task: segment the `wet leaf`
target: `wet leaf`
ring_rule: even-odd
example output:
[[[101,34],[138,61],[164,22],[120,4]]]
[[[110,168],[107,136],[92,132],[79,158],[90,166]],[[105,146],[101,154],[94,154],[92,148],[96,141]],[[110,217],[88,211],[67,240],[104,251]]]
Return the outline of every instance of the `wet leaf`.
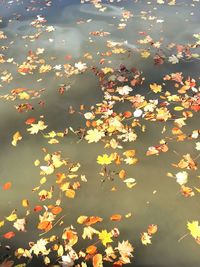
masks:
[[[5,237],[3,238],[9,239],[13,238],[15,235],[15,233],[11,231],[9,232],[8,232],[2,236]]]
[[[17,145],[18,141],[22,140],[22,137],[19,131],[17,131],[13,136],[12,145],[15,146]]]
[[[11,188],[12,184],[11,182],[8,182],[3,185],[3,190],[9,190]]]

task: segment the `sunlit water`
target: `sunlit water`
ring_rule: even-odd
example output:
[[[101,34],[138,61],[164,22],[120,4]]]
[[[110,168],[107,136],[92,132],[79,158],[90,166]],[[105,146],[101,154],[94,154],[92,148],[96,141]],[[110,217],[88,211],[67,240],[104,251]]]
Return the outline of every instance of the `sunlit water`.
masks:
[[[181,154],[194,152],[194,147],[189,142],[173,144],[169,152],[158,157],[146,157],[145,152],[149,146],[157,144],[161,138],[162,125],[158,123],[150,123],[144,122],[147,126],[147,132],[140,135],[136,143],[126,147],[135,148],[138,152],[139,163],[132,167],[128,167],[129,176],[136,178],[137,186],[130,190],[118,179],[101,184],[101,178],[98,173],[100,169],[96,162],[97,155],[104,152],[102,144],[87,144],[86,141],[79,142],[74,134],[70,132],[60,144],[48,146],[50,152],[61,150],[64,156],[68,157],[73,161],[81,163],[82,169],[88,180],[77,193],[75,200],[67,199],[65,209],[66,216],[64,220],[66,224],[77,226],[76,220],[79,215],[97,215],[106,219],[102,225],[108,229],[113,226],[109,223],[110,215],[116,213],[126,214],[132,212],[132,217],[118,223],[122,238],[131,240],[135,249],[134,259],[131,266],[142,267],[154,266],[165,267],[171,266],[182,267],[196,267],[200,265],[200,260],[199,256],[200,248],[191,237],[187,237],[180,242],[177,240],[186,233],[186,224],[188,220],[200,220],[199,210],[200,206],[198,193],[194,198],[185,198],[178,193],[179,187],[173,179],[166,176],[166,172],[175,172],[170,163],[176,162],[180,159],[172,150],[177,150]],[[22,63],[25,59],[29,50],[34,50],[38,48],[45,48],[44,58],[56,57],[53,65],[66,63],[65,56],[72,55],[72,61],[76,62],[80,60],[86,61],[82,56],[89,51],[93,56],[92,65],[97,65],[100,58],[98,52],[105,51],[105,41],[110,40],[118,42],[125,42],[124,47],[133,51],[137,48],[138,32],[146,31],[158,41],[163,36],[165,44],[174,43],[186,44],[192,41],[192,35],[199,32],[200,3],[195,4],[197,8],[192,7],[192,1],[181,1],[177,7],[165,5],[147,4],[147,1],[123,1],[117,4],[106,3],[107,8],[106,12],[100,12],[90,4],[80,5],[79,1],[70,1],[53,1],[52,7],[30,12],[24,11],[28,1],[23,4],[12,4],[8,10],[4,3],[0,3],[0,15],[4,18],[2,26],[10,41],[14,41],[12,48],[4,52],[8,57],[13,57],[16,62]],[[1,159],[1,185],[10,180],[13,185],[10,191],[1,192],[0,206],[1,218],[8,215],[15,208],[23,214],[20,200],[28,198],[31,203],[36,203],[37,195],[32,192],[32,188],[39,183],[39,170],[33,164],[36,159],[43,157],[42,147],[47,147],[47,142],[40,134],[33,136],[27,134],[24,122],[30,115],[26,113],[18,113],[14,107],[14,103],[1,100],[0,108],[1,120],[0,125]],[[46,103],[45,108],[41,108],[36,101],[35,108],[31,116],[38,117],[43,114],[50,130],[60,131],[70,126],[74,128],[84,126],[81,117],[68,114],[68,107],[78,108],[82,104],[89,106],[101,102],[102,94],[97,78],[89,72],[70,78],[71,88],[63,95],[58,94],[59,84],[70,82],[65,78],[57,80],[52,74],[45,74],[42,81],[36,82],[42,76],[30,75],[25,78],[15,72],[13,80],[1,89],[4,94],[12,88],[22,87],[46,89],[42,98]],[[147,83],[154,82],[160,82],[163,74],[179,71],[188,76],[199,78],[199,61],[183,62],[175,65],[169,64],[154,66],[152,58],[142,60],[137,52],[131,53],[122,55],[112,56],[110,66],[118,66],[122,63],[130,68],[135,67],[142,71]],[[31,42],[22,39],[22,36],[32,34],[31,21],[38,15],[44,15],[50,25],[55,26],[55,31],[41,36],[38,40]],[[117,29],[123,6],[132,11],[135,16],[143,10],[165,21],[158,23],[143,20],[136,16],[129,20],[126,28],[122,31]],[[34,242],[37,230],[33,229],[29,220],[28,232],[20,235],[8,242],[13,247],[25,246],[30,239]],[[143,232],[151,223],[159,225],[159,230],[153,239],[151,246],[146,247],[141,244],[139,233]],[[12,135],[18,130],[23,134],[23,141],[16,148],[11,145]],[[104,38],[89,36],[89,32],[100,30],[112,33]],[[185,127],[191,130],[198,128],[199,119],[197,114],[189,126]],[[15,13],[22,14],[21,18],[10,21]],[[75,22],[81,19],[85,21],[92,18],[90,22],[79,24]],[[191,172],[191,179],[196,179],[196,173]],[[117,192],[110,192],[113,185],[117,188]],[[146,94],[145,82],[142,90],[141,94]],[[39,266],[39,262],[34,264],[29,266]],[[52,185],[50,180],[47,185]]]

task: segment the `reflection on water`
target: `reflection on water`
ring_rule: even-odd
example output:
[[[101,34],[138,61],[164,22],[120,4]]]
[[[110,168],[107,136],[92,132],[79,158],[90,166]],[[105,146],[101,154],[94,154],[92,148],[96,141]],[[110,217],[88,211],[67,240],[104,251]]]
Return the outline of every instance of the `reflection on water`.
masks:
[[[163,38],[166,45],[172,43],[186,44],[193,40],[193,34],[199,32],[200,4],[196,3],[197,9],[191,5],[196,1],[181,1],[177,6],[161,5],[148,4],[147,1],[124,1],[112,4],[106,2],[104,11],[100,11],[91,4],[80,5],[78,1],[61,1],[53,1],[52,7],[39,10],[39,3],[36,11],[25,12],[25,7],[31,5],[31,1],[25,1],[20,5],[17,0],[8,10],[3,0],[1,4],[0,15],[4,18],[2,28],[7,36],[6,45],[12,40],[11,49],[3,51],[7,58],[12,58],[21,65],[30,50],[34,51],[38,48],[44,48],[44,58],[53,65],[66,64],[68,55],[72,56],[72,62],[82,61],[87,62],[92,66],[99,65],[100,55],[106,51],[106,41],[125,42],[123,46],[131,52],[127,54],[113,55],[107,61],[112,68],[124,63],[128,68],[134,67],[142,71],[147,83],[160,82],[163,74],[182,71],[185,76],[199,77],[199,61],[188,62],[184,61],[177,65],[167,64],[155,67],[152,58],[142,59],[137,50],[139,37],[138,32],[147,32],[156,40]],[[147,147],[159,143],[162,126],[158,123],[146,123],[147,127],[147,132],[139,137],[136,143],[130,146],[138,151],[139,164],[127,168],[128,173],[137,180],[137,186],[131,190],[124,186],[117,179],[101,184],[101,178],[98,174],[99,168],[95,162],[98,155],[105,152],[101,143],[88,145],[85,141],[78,142],[76,137],[71,131],[61,143],[49,148],[51,152],[61,150],[64,156],[69,157],[72,161],[81,162],[82,172],[86,174],[88,182],[82,186],[75,199],[66,203],[65,211],[66,215],[65,221],[67,225],[74,224],[79,215],[97,215],[104,218],[109,218],[111,214],[118,213],[126,214],[130,212],[134,215],[129,219],[118,223],[123,238],[131,240],[135,248],[134,266],[150,267],[185,266],[200,266],[199,247],[189,236],[178,243],[178,239],[185,234],[187,221],[200,220],[198,197],[186,199],[178,193],[179,188],[172,178],[167,177],[165,173],[174,171],[170,163],[180,160],[173,150],[178,150],[181,156],[185,152],[193,154],[194,148],[189,141],[181,145],[175,142],[169,152],[158,157],[145,157]],[[29,199],[30,203],[37,201],[37,195],[32,192],[32,188],[39,183],[39,172],[32,162],[43,156],[41,148],[46,146],[47,142],[40,135],[32,136],[27,134],[24,122],[29,116],[25,113],[17,113],[12,102],[1,101],[0,107],[1,117],[0,129],[1,151],[0,155],[1,167],[1,185],[10,180],[13,185],[9,192],[1,192],[0,212],[2,218],[8,215],[15,206],[22,215],[21,198]],[[45,108],[41,107],[35,99],[35,108],[31,115],[38,118],[42,114],[48,123],[49,129],[60,131],[71,126],[72,128],[85,127],[80,116],[69,115],[68,111],[70,105],[78,109],[81,104],[94,105],[102,100],[102,94],[97,78],[92,74],[88,72],[68,78],[59,79],[50,74],[45,74],[44,78],[37,74],[30,75],[25,78],[14,71],[16,66],[8,64],[9,71],[13,71],[13,80],[7,84],[3,84],[2,90],[3,94],[10,92],[11,88],[25,87],[32,89],[46,89],[42,97],[45,102]],[[37,14],[44,15],[48,24],[54,26],[55,31],[43,34],[40,38],[31,41],[22,36],[32,35],[35,31],[30,25]],[[160,228],[151,246],[146,247],[141,244],[139,233],[143,232],[149,224],[157,224]],[[8,243],[15,247],[23,246],[27,242],[34,239],[35,229],[31,229],[31,221],[28,233],[15,238],[15,245],[12,240]],[[123,30],[119,30],[119,24],[124,22],[121,18],[124,7],[133,12],[133,17],[127,23],[127,27]],[[23,136],[23,141],[16,147],[11,146],[11,137],[18,129]],[[63,95],[57,94],[60,84],[70,84],[71,88]],[[187,126],[188,130],[196,129],[199,124],[199,117],[195,115],[194,120]],[[107,31],[110,35],[100,38],[89,34],[93,31]],[[141,19],[141,11],[152,17],[156,16],[158,21]],[[14,13],[22,14],[21,18],[10,21]],[[145,84],[136,93],[146,94]],[[93,57],[91,61],[82,56],[89,52]],[[105,220],[103,227],[110,229],[109,220]],[[117,192],[110,192],[113,185],[117,188]],[[197,176],[191,171],[191,179]],[[50,57],[55,57],[53,64]],[[85,23],[76,23],[81,21]]]

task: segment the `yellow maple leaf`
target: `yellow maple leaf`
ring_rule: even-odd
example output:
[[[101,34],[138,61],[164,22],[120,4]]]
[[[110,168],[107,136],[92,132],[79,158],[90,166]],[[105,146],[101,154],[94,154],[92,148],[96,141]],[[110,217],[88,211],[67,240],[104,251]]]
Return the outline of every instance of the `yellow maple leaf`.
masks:
[[[30,134],[37,134],[38,132],[47,128],[47,124],[46,126],[43,121],[38,121],[38,123],[36,124],[31,124],[31,127],[26,130],[30,132]]]
[[[97,130],[98,129],[91,129],[89,130],[88,130],[86,135],[85,138],[88,142],[89,143],[95,142],[96,143],[103,137],[105,136],[105,133]]]
[[[15,221],[17,218],[17,214],[15,213],[10,213],[12,214],[5,218],[9,221]]]
[[[53,164],[53,165],[55,168],[59,168],[60,167],[64,164],[64,160],[61,159],[61,155],[59,154],[53,154],[51,160],[52,158]]]
[[[161,92],[162,90],[162,86],[155,83],[151,84],[150,85],[150,89],[155,93]]]
[[[192,221],[191,223],[189,222],[187,223],[187,227],[190,232],[190,233],[195,239],[199,237],[200,237],[200,229],[199,222],[197,221]]]
[[[107,243],[110,243],[114,241],[111,239],[112,235],[109,231],[108,233],[107,230],[102,230],[99,234],[99,238],[104,246],[106,246]]]
[[[114,72],[113,68],[107,67],[101,69],[105,75],[106,74],[109,73],[113,73]]]
[[[148,58],[150,56],[150,52],[148,51],[145,51],[141,52],[141,57],[144,58]]]
[[[31,97],[30,96],[29,94],[25,92],[22,92],[18,94],[18,95],[21,100],[25,100],[23,99],[27,100]]]
[[[49,65],[42,65],[39,70],[39,73],[44,73],[48,72],[53,68]]]
[[[111,163],[113,160],[113,156],[112,155],[108,156],[107,154],[103,154],[103,156],[100,156],[100,154],[97,158],[97,163],[101,165],[107,165],[111,164]]]

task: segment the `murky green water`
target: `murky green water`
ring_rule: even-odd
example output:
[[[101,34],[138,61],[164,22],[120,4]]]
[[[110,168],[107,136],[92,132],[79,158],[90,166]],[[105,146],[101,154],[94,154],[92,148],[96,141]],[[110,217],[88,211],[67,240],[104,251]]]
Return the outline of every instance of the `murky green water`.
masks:
[[[34,161],[43,157],[42,147],[47,147],[52,152],[61,150],[63,155],[76,162],[80,162],[82,167],[82,173],[86,174],[88,182],[82,185],[74,200],[67,199],[65,209],[66,216],[64,221],[68,225],[76,225],[76,220],[79,215],[97,215],[106,219],[102,225],[106,228],[112,227],[108,219],[114,213],[126,214],[132,212],[132,217],[118,223],[122,238],[131,240],[135,249],[134,259],[131,266],[142,267],[192,266],[197,267],[200,263],[200,248],[191,237],[187,237],[180,242],[177,240],[187,232],[186,225],[187,221],[200,220],[199,209],[199,197],[198,192],[195,197],[185,198],[179,193],[179,187],[175,180],[166,176],[167,172],[175,172],[171,164],[181,160],[172,150],[176,150],[181,155],[185,153],[195,154],[194,143],[188,142],[180,142],[172,144],[168,153],[164,153],[159,156],[146,157],[145,153],[149,146],[157,144],[161,138],[162,124],[158,122],[152,123],[143,121],[147,127],[147,131],[140,134],[136,142],[124,145],[126,149],[133,148],[137,150],[139,163],[126,169],[130,177],[134,177],[138,184],[132,189],[127,188],[118,178],[102,183],[99,173],[100,167],[95,163],[98,155],[104,153],[103,144],[89,144],[85,141],[78,142],[77,137],[71,132],[58,144],[49,146],[41,134],[33,136],[27,134],[25,120],[30,116],[38,117],[43,114],[49,130],[62,131],[70,126],[74,128],[84,127],[84,123],[79,115],[69,115],[68,110],[71,105],[77,110],[81,104],[88,106],[94,105],[102,100],[102,93],[96,77],[88,72],[68,78],[57,79],[54,75],[45,73],[44,76],[38,74],[23,76],[14,71],[15,66],[10,64],[4,64],[1,73],[6,66],[13,75],[13,80],[9,83],[2,83],[1,94],[8,92],[13,88],[24,87],[31,89],[46,89],[41,98],[45,103],[44,109],[38,104],[39,100],[34,100],[35,111],[18,113],[15,108],[16,102],[0,100],[0,139],[1,185],[8,181],[12,181],[12,188],[8,191],[0,191],[0,219],[9,215],[15,207],[23,217],[24,212],[20,200],[28,198],[31,204],[37,202],[37,194],[32,192],[32,188],[39,184],[39,169],[34,166]],[[53,65],[66,63],[65,55],[72,55],[72,63],[82,60],[88,64],[102,66],[98,63],[101,57],[98,52],[106,51],[105,44],[106,40],[121,42],[128,40],[125,48],[131,50],[130,54],[114,55],[109,58],[111,67],[119,66],[123,62],[128,68],[135,67],[142,71],[146,80],[142,87],[135,93],[148,94],[146,84],[153,82],[160,82],[163,74],[182,71],[184,75],[199,79],[199,69],[200,65],[198,60],[186,61],[174,65],[170,64],[155,66],[151,57],[143,60],[138,52],[133,52],[137,48],[138,32],[145,31],[157,40],[164,37],[164,44],[175,43],[186,44],[193,40],[192,34],[199,33],[200,3],[193,1],[177,1],[178,6],[158,5],[152,0],[149,4],[145,1],[123,1],[119,3],[106,3],[107,8],[106,12],[100,12],[88,3],[82,5],[75,1],[53,1],[52,7],[31,12],[24,11],[26,6],[35,4],[24,1],[24,4],[14,3],[7,9],[4,1],[0,1],[0,14],[3,18],[2,29],[8,36],[2,45],[14,41],[10,49],[3,51],[7,58],[14,58],[20,65],[25,59],[29,50],[33,51],[38,48],[45,48],[44,57]],[[55,26],[55,32],[44,34],[32,43],[21,37],[32,34],[30,23],[37,14],[45,15],[49,25]],[[37,230],[31,227],[35,218],[29,219],[28,232],[22,234],[7,242],[14,248],[24,246],[30,240],[34,241]],[[141,244],[140,233],[144,231],[150,223],[159,225],[159,230],[153,239],[151,246],[146,247]],[[127,23],[127,27],[123,30],[118,30],[117,26],[121,16],[122,6],[132,11],[134,16]],[[199,114],[195,113],[194,117],[185,128],[188,132],[199,127]],[[15,147],[11,146],[12,136],[18,129],[23,136],[23,140]],[[104,38],[89,36],[89,32],[100,30],[112,33]],[[142,11],[163,21],[157,23],[153,20],[145,20],[137,16]],[[72,84],[70,89],[62,95],[58,94],[58,89],[61,83]],[[193,185],[198,185],[197,172],[191,171],[190,176]],[[88,51],[94,56],[92,62],[82,57]],[[11,19],[14,13],[23,14],[19,20]],[[90,22],[79,24],[75,22],[80,19],[84,21],[92,18]],[[117,192],[110,192],[113,185],[117,188]],[[7,226],[1,232],[5,232],[11,228]],[[170,129],[172,121],[165,124]],[[54,62],[50,61],[50,57],[55,57]],[[29,266],[39,266],[39,262],[34,264]],[[52,184],[48,181],[46,187]],[[2,239],[2,245],[6,242]]]

